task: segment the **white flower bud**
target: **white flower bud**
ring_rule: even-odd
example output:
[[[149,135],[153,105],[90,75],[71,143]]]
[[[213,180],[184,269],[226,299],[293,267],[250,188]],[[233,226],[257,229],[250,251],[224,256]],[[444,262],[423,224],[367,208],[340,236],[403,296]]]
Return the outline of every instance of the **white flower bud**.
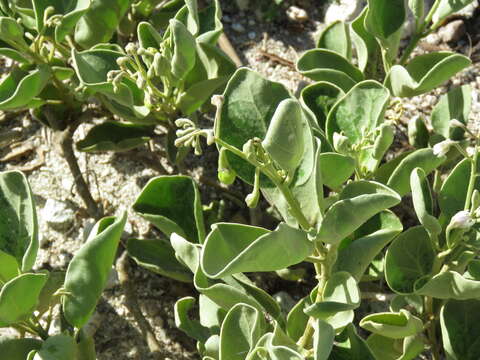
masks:
[[[450,147],[456,142],[450,139],[447,139],[443,141],[434,145],[433,150],[433,154],[437,156],[441,157],[446,155],[450,149]]]
[[[221,106],[224,102],[224,100],[225,100],[223,95],[213,95],[211,101],[212,105],[216,106],[217,108]]]
[[[127,54],[134,55],[138,54],[137,53],[138,45],[132,42],[130,42],[125,46],[125,50]]]
[[[470,212],[468,211],[462,210],[464,211],[457,212],[452,218],[449,225],[449,228],[453,229],[454,228],[464,229],[468,229],[472,227],[475,223],[475,221],[471,216]]]

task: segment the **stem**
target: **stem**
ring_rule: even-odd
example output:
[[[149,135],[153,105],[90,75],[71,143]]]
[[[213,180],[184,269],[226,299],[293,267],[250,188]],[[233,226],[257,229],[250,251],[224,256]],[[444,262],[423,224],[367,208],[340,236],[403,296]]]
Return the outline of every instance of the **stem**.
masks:
[[[269,167],[261,167],[260,169],[262,173],[268,177],[278,188],[281,192],[289,205],[291,215],[295,217],[299,224],[304,230],[308,230],[312,228],[312,226],[306,218],[301,209],[301,207],[297,200],[288,186],[278,175],[275,170]],[[216,143],[230,151],[244,160],[250,163],[255,166],[256,164],[249,160],[245,154],[240,150],[233,146],[216,137],[215,140]]]
[[[87,208],[88,214],[97,220],[103,216],[103,212],[99,207],[93,197],[79,167],[78,162],[73,149],[73,135],[80,122],[74,122],[68,126],[65,130],[59,133],[59,142],[65,159],[73,176],[77,191]]]
[[[475,182],[477,175],[478,150],[477,146],[476,145],[474,155],[471,160],[471,170],[469,182],[466,199],[464,208],[465,210],[469,210],[471,205],[471,200],[473,192],[475,189]]]
[[[404,65],[413,51],[416,47],[419,41],[425,36],[429,34],[432,29],[426,32],[425,31],[426,27],[432,20],[434,14],[438,8],[440,4],[440,0],[436,0],[426,17],[421,27],[417,30],[415,34],[412,38],[408,46],[405,50],[399,62],[400,65]]]
[[[428,336],[431,346],[432,356],[432,360],[440,360],[440,354],[437,341],[436,328],[435,314],[433,308],[433,297],[427,297],[425,301],[425,305],[427,316],[428,321],[429,319],[429,325],[427,331]]]

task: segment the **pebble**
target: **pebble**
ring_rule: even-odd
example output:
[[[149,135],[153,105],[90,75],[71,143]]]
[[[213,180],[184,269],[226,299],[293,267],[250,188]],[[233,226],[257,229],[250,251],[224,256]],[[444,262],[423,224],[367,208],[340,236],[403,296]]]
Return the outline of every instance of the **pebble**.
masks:
[[[240,33],[244,33],[245,32],[245,28],[242,24],[238,23],[234,23],[233,25],[232,23],[232,29],[236,32]]]
[[[254,40],[256,37],[256,33],[252,31],[248,33],[248,37],[250,40]]]
[[[237,5],[240,10],[247,10],[249,6],[249,0],[235,0],[235,1]]]
[[[74,222],[75,216],[74,211],[67,202],[52,199],[48,199],[41,213],[41,217],[51,228],[60,232],[64,232],[70,228]]]
[[[438,34],[443,41],[446,42],[455,42],[459,40],[466,32],[466,28],[464,23],[463,20],[459,19],[460,20],[455,20],[450,22],[439,30]]]
[[[365,1],[361,0],[339,0],[331,3],[326,11],[324,21],[327,25],[337,20],[342,21],[351,21],[359,15],[365,4]]]
[[[477,7],[479,6],[479,1],[477,0],[475,0],[457,13],[458,14],[466,17],[469,18],[473,16]]]
[[[288,18],[292,21],[299,22],[304,22],[308,21],[309,17],[307,12],[303,9],[299,7],[293,5],[288,8],[286,13]]]
[[[441,41],[441,40],[438,34],[434,33],[432,33],[425,37],[425,42],[432,45],[438,45]]]

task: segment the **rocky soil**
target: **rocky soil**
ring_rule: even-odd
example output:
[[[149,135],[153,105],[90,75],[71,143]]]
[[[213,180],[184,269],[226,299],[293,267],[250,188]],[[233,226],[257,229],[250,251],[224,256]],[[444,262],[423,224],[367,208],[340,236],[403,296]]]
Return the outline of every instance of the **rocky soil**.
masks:
[[[22,129],[16,142],[0,151],[0,170],[19,169],[26,171],[36,197],[41,231],[41,248],[36,268],[65,269],[72,256],[85,240],[93,224],[88,218],[74,187],[74,181],[51,133],[42,128],[26,113],[4,117],[0,122],[0,129]],[[244,9],[240,11],[234,1],[222,0],[224,29],[244,65],[258,71],[268,78],[285,84],[292,92],[296,92],[309,81],[296,73],[294,64],[299,54],[315,45],[315,36],[326,23],[337,19],[351,20],[360,9],[356,1],[344,0],[334,2],[299,0],[285,1],[273,15],[273,20],[269,21],[244,0],[235,1]],[[113,270],[109,285],[102,298],[90,326],[94,330],[99,360],[162,359],[178,360],[197,359],[194,342],[174,327],[173,304],[180,297],[195,295],[194,287],[155,275],[131,263],[129,274],[140,309],[154,330],[157,338],[162,345],[162,355],[150,356],[144,336],[127,305],[129,301],[119,280],[118,272]],[[106,214],[119,214],[126,210],[130,213],[123,240],[131,236],[159,236],[129,208],[142,188],[150,178],[172,170],[163,162],[158,144],[151,146],[119,154],[77,154],[81,168],[87,177],[94,197],[103,204]],[[469,11],[457,17],[421,43],[418,51],[449,49],[471,56],[475,64],[434,92],[414,98],[403,104],[405,124],[413,116],[423,114],[428,117],[439,96],[453,86],[469,83],[473,89],[473,110],[471,116],[472,127],[476,128],[480,117],[480,11],[476,1]],[[188,157],[185,168],[178,170],[191,174],[201,182],[204,204],[217,199],[226,202],[225,220],[245,222],[263,222],[269,220],[260,212],[249,212],[237,203],[248,190],[238,183],[231,190],[221,189],[215,180],[216,152],[207,150],[203,158]],[[283,289],[268,275],[257,280],[274,292],[285,289],[294,299],[301,297],[304,291],[302,284],[286,284]],[[84,136],[92,124],[85,124],[78,129],[75,136],[77,140]],[[3,73],[9,70],[3,63]]]

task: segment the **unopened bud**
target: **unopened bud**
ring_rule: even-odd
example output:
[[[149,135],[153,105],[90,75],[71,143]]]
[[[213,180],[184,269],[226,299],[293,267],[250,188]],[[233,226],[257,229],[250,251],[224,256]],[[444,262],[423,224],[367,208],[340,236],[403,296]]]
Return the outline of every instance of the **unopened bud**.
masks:
[[[450,122],[450,127],[454,127],[465,128],[465,124],[464,124],[458,120],[456,119],[452,119]]]
[[[433,154],[439,157],[441,157],[445,156],[448,152],[450,150],[451,146],[455,144],[455,141],[448,139],[438,143],[433,146]]]
[[[452,218],[448,227],[452,229],[468,229],[472,227],[475,223],[475,221],[471,216],[470,212],[468,211],[462,210],[464,211],[457,212]]]
[[[129,42],[125,47],[125,52],[130,55],[137,55],[138,45],[132,42]]]
[[[333,135],[333,144],[334,148],[338,153],[345,154],[349,152],[350,150],[350,143],[347,137],[336,132]]]

